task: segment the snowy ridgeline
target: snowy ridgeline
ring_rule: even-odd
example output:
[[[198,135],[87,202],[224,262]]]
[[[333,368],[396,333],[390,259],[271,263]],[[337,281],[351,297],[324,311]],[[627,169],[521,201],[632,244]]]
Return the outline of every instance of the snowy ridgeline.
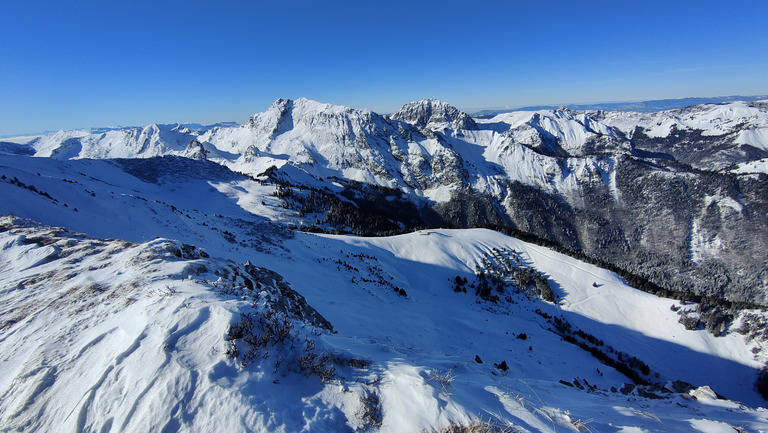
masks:
[[[296,100],[279,99],[263,113],[254,114],[246,125],[221,124],[194,128],[178,125],[153,124],[149,126],[100,130],[60,131],[37,136],[1,139],[0,151],[61,159],[143,158],[164,155],[174,155],[210,159],[246,173],[259,174],[271,165],[297,164],[316,176],[331,176],[419,190],[429,190],[446,183],[440,172],[460,168],[474,186],[497,176],[500,164],[506,176],[530,185],[538,185],[543,181],[558,189],[568,188],[567,179],[546,179],[554,168],[545,157],[581,158],[592,164],[602,155],[624,153],[643,158],[673,158],[702,170],[741,173],[762,173],[760,162],[768,158],[768,112],[765,101],[701,105],[683,109],[646,113],[615,111],[574,111],[567,109],[510,112],[483,119],[474,119],[443,101],[427,100],[409,103],[390,116],[300,98]]]
[[[551,191],[591,191],[625,204],[644,192],[626,187],[634,181],[617,167],[640,171],[643,185],[677,176],[656,152],[678,133],[700,144],[710,136],[730,145],[696,156],[698,163],[722,163],[724,155],[751,161],[701,176],[716,179],[711,189],[692,181],[682,185],[699,208],[684,220],[683,255],[700,270],[707,261],[732,249],[733,235],[719,230],[718,217],[732,225],[755,216],[759,167],[766,111],[760,103],[707,106],[655,114],[580,113],[564,110],[501,114],[493,119],[472,119],[434,99],[410,105],[390,117],[304,100],[281,100],[245,125],[196,129],[155,125],[146,128],[51,134],[26,144],[0,143],[0,216],[0,239],[0,431],[448,431],[449,426],[490,426],[499,431],[768,431],[768,412],[755,384],[766,387],[766,315],[759,310],[725,311],[636,291],[616,274],[565,255],[488,230],[430,230],[379,238],[310,234],[296,229],[403,228],[424,215],[423,203],[433,200],[442,217],[458,219],[493,211],[494,202],[452,201],[456,190],[468,185],[496,195],[513,179]],[[661,218],[641,241],[662,251],[675,220]],[[553,203],[529,188],[514,192],[549,212]],[[644,218],[682,213],[678,207],[661,213],[657,203],[635,211]],[[741,235],[761,244],[760,228]],[[624,148],[631,133],[644,149]],[[737,178],[741,189],[723,186],[723,178]],[[525,203],[512,201],[510,209],[522,210]],[[694,168],[680,178],[698,179]],[[651,237],[662,226],[667,238]]]
[[[765,189],[768,184],[765,169],[768,158],[768,109],[765,101],[709,104],[651,113],[567,109],[519,111],[476,120],[442,101],[426,100],[407,104],[391,116],[303,99],[277,101],[262,113],[254,114],[246,124],[199,127],[153,124],[140,128],[60,132],[0,143],[0,154],[18,157],[34,156],[58,160],[132,158],[128,171],[150,183],[167,182],[172,176],[135,160],[174,156],[210,162],[206,170],[217,177],[217,186],[242,199],[242,205],[257,209],[260,203],[209,168],[213,163],[258,179],[280,181],[307,191],[317,190],[326,195],[296,194],[305,201],[280,203],[302,214],[293,222],[320,230],[378,234],[406,227],[443,226],[457,227],[513,227],[572,251],[578,251],[637,275],[667,289],[740,302],[768,303],[764,287],[768,238]],[[266,200],[257,215],[275,214],[273,204]],[[174,174],[188,178],[190,173],[170,167]]]
[[[751,388],[759,366],[741,335],[716,338],[704,331],[687,331],[669,306],[673,302],[632,290],[616,275],[542,248],[486,230],[441,230],[377,239],[303,234],[282,238],[281,245],[250,252],[250,261],[217,259],[199,247],[161,238],[141,243],[99,239],[13,217],[0,220],[0,413],[5,431],[443,431],[451,425],[486,425],[509,431],[725,431],[736,428],[752,431],[768,429],[768,411],[753,408],[762,401]],[[552,288],[559,303],[544,302],[516,282],[516,270],[534,269]],[[499,298],[492,302],[456,287],[479,288],[483,279],[504,283],[492,288]],[[623,360],[637,371],[634,384],[624,368],[595,354]]]

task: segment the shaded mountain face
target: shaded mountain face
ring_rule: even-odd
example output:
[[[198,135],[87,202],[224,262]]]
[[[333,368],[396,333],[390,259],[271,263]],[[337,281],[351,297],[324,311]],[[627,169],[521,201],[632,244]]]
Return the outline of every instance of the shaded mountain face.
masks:
[[[768,200],[765,196],[768,149],[768,108],[761,102],[706,105],[655,113],[556,110],[504,113],[489,119],[475,119],[443,102],[432,99],[410,103],[389,117],[370,112],[301,99],[276,101],[266,112],[253,115],[246,125],[194,131],[158,125],[99,134],[58,132],[31,142],[38,155],[64,159],[173,155],[205,159],[252,176],[266,175],[282,183],[284,204],[319,230],[349,230],[370,234],[422,225],[465,227],[492,225],[515,229],[637,274],[664,288],[738,300],[768,302],[764,289],[768,282]]]

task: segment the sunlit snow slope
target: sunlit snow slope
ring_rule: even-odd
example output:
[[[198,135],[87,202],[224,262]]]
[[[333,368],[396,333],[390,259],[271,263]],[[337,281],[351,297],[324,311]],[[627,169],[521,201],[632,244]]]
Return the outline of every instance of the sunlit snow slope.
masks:
[[[768,241],[765,193],[768,152],[768,104],[763,101],[708,104],[650,113],[557,109],[512,112],[477,120],[444,102],[430,99],[408,103],[391,116],[299,98],[278,100],[243,124],[191,128],[181,125],[151,124],[145,127],[61,132],[0,143],[0,153],[20,156],[29,155],[63,161],[113,158],[152,159],[161,156],[205,160],[260,179],[266,178],[324,193],[296,206],[316,215],[301,222],[327,230],[341,229],[364,233],[380,233],[399,228],[428,226],[475,227],[501,226],[519,229],[570,250],[580,252],[630,272],[664,288],[739,302],[768,303],[768,258],[763,252]],[[364,188],[399,200],[388,215],[376,214],[385,221],[362,228],[344,217],[350,213],[336,205],[328,222],[331,195],[354,197]],[[248,187],[229,189],[228,194],[259,208]],[[261,206],[261,210],[275,217],[274,206]],[[369,193],[369,204],[383,201]]]
[[[203,162],[169,157],[144,163],[120,161],[60,161],[16,155],[1,156],[0,211],[40,222],[4,216],[0,233],[0,423],[6,431],[426,431],[483,419],[519,431],[710,431],[739,427],[749,431],[768,430],[768,413],[753,386],[762,362],[751,353],[760,346],[734,333],[718,338],[704,331],[687,331],[670,308],[694,307],[636,291],[612,273],[545,249],[487,230],[434,230],[381,238],[317,235],[287,230],[285,223],[299,224],[300,218],[272,197],[275,187]],[[557,302],[546,302],[507,283],[495,302],[481,299],[469,285],[478,283],[476,272],[509,267],[539,272],[551,285]],[[614,356],[635,357],[649,367],[639,378],[653,385],[635,387],[629,377],[565,338],[586,344],[575,330],[601,341],[595,347]],[[557,320],[570,323],[572,333],[555,332]],[[455,291],[456,277],[467,278],[467,292]]]

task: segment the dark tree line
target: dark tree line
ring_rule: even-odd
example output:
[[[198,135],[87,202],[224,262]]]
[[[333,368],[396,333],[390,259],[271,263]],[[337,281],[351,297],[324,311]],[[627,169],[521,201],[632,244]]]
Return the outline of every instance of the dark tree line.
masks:
[[[322,221],[317,219],[313,225],[301,229],[311,232],[346,233],[367,236],[390,236],[424,229],[473,227],[494,230],[527,242],[542,246],[617,273],[631,286],[639,290],[662,297],[700,304],[705,312],[701,319],[706,328],[716,330],[732,319],[733,311],[744,309],[759,309],[767,307],[753,302],[729,300],[722,296],[708,296],[677,288],[671,282],[667,284],[652,281],[618,264],[609,262],[584,252],[577,247],[569,247],[521,229],[511,226],[508,222],[493,218],[467,219],[455,214],[456,218],[446,218],[454,214],[443,211],[439,213],[427,207],[419,208],[404,197],[402,192],[396,189],[339,179],[345,189],[338,195],[326,187],[322,189],[294,185],[279,179],[279,171],[272,170],[268,174],[271,181],[279,186],[276,196],[284,200],[284,206],[298,211],[301,215],[324,214]],[[533,284],[539,288],[544,299],[554,300],[554,293],[550,294],[543,282],[537,283],[534,279]],[[482,203],[483,215],[495,214],[490,204]],[[522,281],[531,282],[525,275],[520,275]],[[485,297],[490,295],[487,290],[482,290]],[[575,233],[563,233],[569,236],[575,236]],[[459,200],[466,197],[470,193],[465,193]]]
[[[552,316],[537,309],[535,312],[547,320],[551,326],[548,330],[560,336],[565,341],[578,346],[606,365],[612,367],[630,379],[637,385],[652,385],[649,377],[651,373],[650,367],[644,362],[636,357],[617,350],[610,346],[606,347],[603,341],[595,336],[575,327],[562,317]]]

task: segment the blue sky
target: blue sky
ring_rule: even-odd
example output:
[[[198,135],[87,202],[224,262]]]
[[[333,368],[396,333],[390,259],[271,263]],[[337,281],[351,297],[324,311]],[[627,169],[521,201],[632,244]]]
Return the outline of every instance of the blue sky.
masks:
[[[301,97],[388,113],[413,100],[437,97],[465,110],[545,104],[561,104],[709,96],[768,94],[768,0],[708,1],[464,1],[274,1],[70,1],[0,0],[0,135],[112,125],[144,125],[148,123],[246,121],[249,115],[266,109],[276,99]]]

